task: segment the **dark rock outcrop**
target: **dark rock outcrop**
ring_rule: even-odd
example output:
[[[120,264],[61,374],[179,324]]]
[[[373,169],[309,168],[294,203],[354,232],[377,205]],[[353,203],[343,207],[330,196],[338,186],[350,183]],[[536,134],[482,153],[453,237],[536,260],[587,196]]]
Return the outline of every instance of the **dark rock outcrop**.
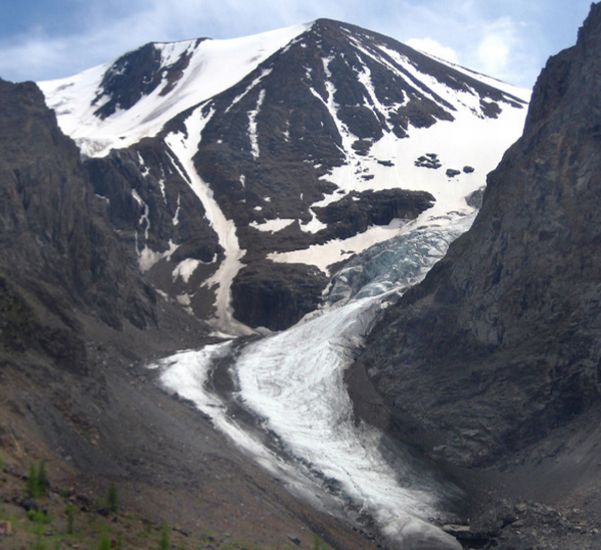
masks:
[[[319,220],[329,226],[323,233],[328,238],[346,238],[366,230],[370,226],[375,225],[386,226],[394,219],[413,219],[433,205],[434,197],[426,192],[407,191],[398,189],[380,191],[352,192],[340,200],[329,204],[328,206],[314,209]]]
[[[429,454],[459,465],[483,465],[492,463],[544,438],[557,428],[594,408],[601,398],[601,210],[601,112],[598,105],[601,94],[601,5],[594,4],[575,45],[550,59],[536,85],[523,137],[508,151],[497,169],[489,175],[482,208],[471,230],[452,245],[446,258],[437,264],[422,284],[410,290],[377,324],[356,367],[365,370],[388,405],[404,436],[418,442]]]
[[[232,290],[236,316],[242,322],[252,327],[264,327],[274,330],[282,330],[294,324],[306,314],[316,309],[320,303],[322,292],[327,283],[327,278],[316,268],[300,264],[277,264],[266,261],[243,269],[235,280]]]
[[[169,66],[162,68],[162,57],[160,49],[153,43],[148,43],[134,51],[128,53],[117,59],[105,74],[93,105],[100,104],[95,112],[97,116],[104,119],[115,113],[119,109],[129,109],[143,97],[163,85],[159,93],[163,96],[172,88],[182,75],[189,62],[190,54],[185,52]],[[196,43],[198,45],[203,39],[198,39]]]

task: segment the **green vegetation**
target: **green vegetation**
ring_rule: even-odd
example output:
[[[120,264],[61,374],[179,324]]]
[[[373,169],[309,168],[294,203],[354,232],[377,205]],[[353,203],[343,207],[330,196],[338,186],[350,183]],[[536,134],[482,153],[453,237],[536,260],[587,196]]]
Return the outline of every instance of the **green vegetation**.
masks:
[[[39,498],[47,496],[49,488],[49,481],[47,476],[44,462],[42,461],[39,465],[33,464],[30,466],[29,473],[27,480],[27,493],[30,498]]]
[[[207,531],[185,534],[166,523],[158,524],[131,511],[123,511],[116,485],[105,486],[107,492],[97,500],[89,497],[77,486],[67,490],[54,487],[51,493],[44,463],[37,462],[31,466],[27,477],[11,469],[4,474],[6,481],[5,487],[0,483],[0,501],[0,521],[10,523],[12,534],[9,541],[19,545],[13,547],[30,550],[65,550],[70,547],[92,550],[121,550],[142,549],[170,550],[176,547],[181,550],[210,546],[227,550],[274,550],[270,547],[252,544],[248,541],[233,540],[229,533],[225,536]],[[10,501],[9,496],[16,493],[24,494],[25,490],[29,498],[39,498],[44,495],[52,497],[27,505],[38,509],[24,510],[21,504]],[[85,500],[87,496],[90,504],[79,508],[75,498]],[[108,508],[113,515],[109,517],[109,524],[102,516]],[[316,548],[324,550],[328,547],[320,543]],[[277,546],[282,550],[290,550],[290,546]],[[98,506],[106,506],[105,510],[98,510]]]
[[[161,532],[161,536],[159,546],[159,550],[169,550],[171,546],[170,541],[170,529],[166,523],[162,527]]]
[[[51,523],[52,521],[51,517],[45,512],[40,510],[28,510],[27,515],[28,519],[33,523],[37,525],[46,525]]]
[[[68,504],[65,509],[65,513],[67,520],[67,535],[74,535],[74,526],[75,512],[76,510],[74,505]]]
[[[30,468],[28,480],[28,493],[31,498],[40,498],[48,495],[49,487],[50,486],[45,467],[45,463],[43,461],[38,465],[33,464]]]
[[[312,550],[328,550],[329,547],[325,544],[317,534],[314,535]]]
[[[111,483],[108,490],[107,497],[107,506],[111,513],[117,513],[119,510],[119,498],[118,494],[117,489],[114,483]]]
[[[108,535],[105,529],[101,534],[101,536],[98,547],[98,550],[111,550],[111,540]]]

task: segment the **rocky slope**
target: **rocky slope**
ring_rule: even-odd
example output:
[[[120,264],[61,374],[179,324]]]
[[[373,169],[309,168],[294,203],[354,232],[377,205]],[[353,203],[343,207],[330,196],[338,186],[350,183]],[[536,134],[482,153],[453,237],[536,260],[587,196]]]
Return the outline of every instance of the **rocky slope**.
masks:
[[[63,368],[86,371],[84,337],[86,320],[118,332],[129,326],[136,331],[159,326],[159,308],[156,292],[141,279],[135,265],[135,257],[120,241],[109,222],[103,201],[97,198],[81,164],[76,145],[59,131],[54,114],[45,106],[43,95],[33,83],[16,84],[0,81],[0,192],[2,196],[0,211],[0,284],[2,316],[1,348],[10,353],[50,356]]]
[[[382,399],[372,396],[362,402],[364,417],[393,426],[398,436],[415,442],[433,458],[462,467],[522,468],[520,483],[504,481],[512,495],[533,493],[563,503],[576,501],[594,511],[599,494],[598,423],[601,391],[600,306],[599,208],[601,156],[598,101],[601,90],[599,52],[601,48],[601,5],[595,4],[579,33],[577,44],[550,59],[535,87],[523,137],[508,150],[498,168],[489,175],[482,208],[470,230],[452,245],[446,257],[433,268],[423,283],[407,292],[379,321],[354,369],[356,395],[361,399],[366,372]]]
[[[330,268],[372,244],[398,234],[403,223],[436,204],[433,215],[470,208],[464,198],[484,184],[484,177],[522,128],[527,93],[457,66],[444,63],[379,34],[329,19],[235,40],[203,40],[149,44],[112,62],[64,80],[40,83],[49,106],[56,110],[61,129],[75,139],[84,155],[94,158],[85,163],[97,193],[105,198],[111,221],[138,253],[139,267],[154,286],[201,319],[209,319],[215,328],[232,333],[249,332],[242,324],[279,329],[289,326],[319,303]],[[277,319],[269,313],[276,308],[286,309]],[[283,298],[303,294],[303,300]]]
[[[210,421],[184,402],[164,393],[146,367],[147,362],[183,347],[202,344],[208,328],[155,292],[139,272],[135,250],[124,235],[114,231],[104,199],[97,197],[73,141],[62,134],[38,87],[32,83],[16,84],[0,81],[0,378],[0,547],[10,549],[67,545],[97,546],[103,531],[122,536],[129,548],[146,548],[161,536],[156,527],[165,522],[179,529],[171,540],[196,547],[267,545],[310,544],[315,535],[338,547],[365,548],[371,542],[344,522],[315,510],[288,494],[278,481],[262,470],[216,432]],[[27,495],[26,480],[30,466],[45,461],[52,488],[49,497],[33,501]],[[106,519],[105,496],[110,483],[117,484],[124,513],[119,518]],[[67,536],[64,506],[70,502],[75,508],[75,536]],[[26,517],[25,510],[34,507],[49,511],[50,517],[39,521]]]

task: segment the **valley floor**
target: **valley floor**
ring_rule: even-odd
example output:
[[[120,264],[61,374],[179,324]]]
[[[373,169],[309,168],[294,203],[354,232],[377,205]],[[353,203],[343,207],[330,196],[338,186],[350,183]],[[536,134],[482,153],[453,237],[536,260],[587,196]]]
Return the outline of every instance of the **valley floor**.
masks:
[[[121,537],[126,549],[158,549],[165,524],[177,548],[274,548],[315,547],[316,540],[325,548],[370,548],[373,542],[350,525],[330,515],[318,512],[289,494],[278,482],[245,457],[214,430],[208,420],[190,405],[163,392],[141,364],[126,363],[121,355],[109,351],[98,351],[97,362],[103,365],[101,373],[86,377],[72,375],[38,365],[15,364],[5,359],[0,370],[0,547],[9,549],[34,548],[98,548],[103,532],[116,541]],[[51,488],[49,495],[35,503],[49,512],[50,523],[27,519],[27,477],[30,466],[45,462]],[[120,513],[105,515],[107,492],[112,483],[118,489]],[[65,536],[66,525],[65,506],[70,503],[75,504],[75,536]],[[12,535],[1,535],[8,521],[11,525]]]

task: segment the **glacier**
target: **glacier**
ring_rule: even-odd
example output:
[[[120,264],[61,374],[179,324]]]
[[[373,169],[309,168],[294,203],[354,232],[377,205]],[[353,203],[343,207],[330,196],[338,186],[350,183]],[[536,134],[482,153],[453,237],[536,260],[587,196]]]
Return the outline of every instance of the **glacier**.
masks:
[[[153,365],[159,370],[161,382],[166,389],[191,401],[212,420],[216,428],[273,474],[279,476],[291,491],[323,506],[333,499],[336,505],[327,507],[359,524],[373,518],[387,539],[408,545],[426,542],[429,548],[460,548],[459,544],[436,525],[450,513],[444,506],[460,495],[459,489],[438,479],[414,458],[408,450],[396,447],[394,453],[386,452],[391,446],[385,435],[354,418],[352,403],[345,386],[344,375],[377,317],[392,299],[423,278],[432,265],[442,257],[453,240],[470,227],[475,214],[450,213],[442,216],[427,211],[416,220],[404,226],[400,235],[368,249],[335,274],[327,290],[326,305],[287,330],[260,338],[231,340],[196,350],[187,350]],[[225,365],[236,389],[228,399],[220,395],[212,381],[212,373]],[[246,415],[233,414],[229,400],[256,420],[250,424],[240,419]]]

